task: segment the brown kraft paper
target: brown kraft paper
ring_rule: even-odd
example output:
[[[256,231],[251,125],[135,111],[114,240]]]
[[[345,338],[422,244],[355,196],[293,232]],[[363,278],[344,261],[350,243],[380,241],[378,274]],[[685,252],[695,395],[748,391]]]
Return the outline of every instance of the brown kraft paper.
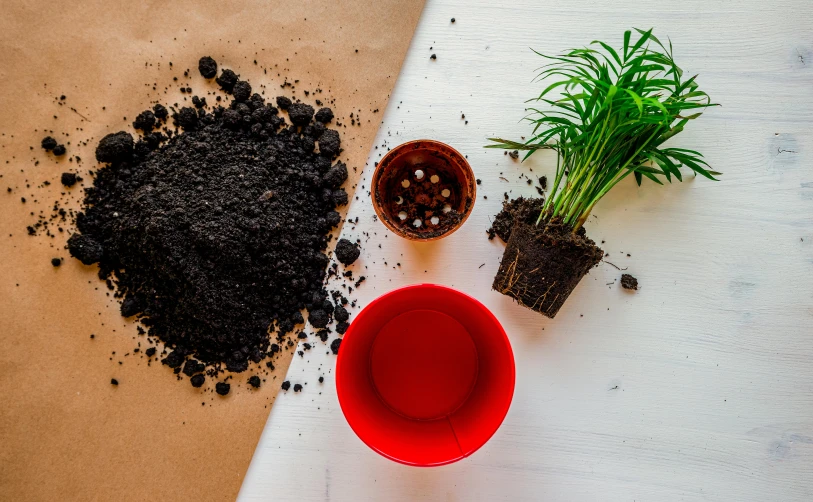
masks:
[[[340,157],[350,167],[349,193],[360,175],[423,5],[423,0],[334,1],[158,2],[5,0],[0,18],[0,291],[0,500],[143,500],[147,499],[234,500],[292,354],[282,359],[260,389],[251,392],[246,384],[250,371],[234,375],[231,394],[224,398],[214,394],[212,378],[199,390],[185,379],[178,381],[169,368],[131,351],[139,342],[135,324],[120,317],[118,304],[97,276],[97,266],[85,266],[69,256],[65,246],[70,226],[53,238],[27,235],[26,228],[59,199],[78,209],[83,187],[64,188],[59,181],[62,171],[78,172],[89,186],[96,144],[106,133],[127,130],[137,114],[155,103],[188,105],[172,78],[187,82],[200,96],[217,88],[198,74],[197,59],[210,54],[222,68],[231,68],[268,99],[283,94],[312,103],[316,97],[332,106],[339,122],[344,152]],[[49,134],[67,144],[68,154],[58,159],[40,149],[40,139]],[[362,126],[351,126],[348,114],[361,111]],[[303,91],[318,88],[324,92],[305,98]],[[50,265],[53,257],[65,258],[61,268]],[[295,87],[279,88],[286,79]]]

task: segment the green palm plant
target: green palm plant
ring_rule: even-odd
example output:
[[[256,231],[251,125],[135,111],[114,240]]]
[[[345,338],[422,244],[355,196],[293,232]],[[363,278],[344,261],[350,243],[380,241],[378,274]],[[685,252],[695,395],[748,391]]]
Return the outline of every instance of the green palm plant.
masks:
[[[673,59],[671,40],[666,47],[649,31],[636,30],[640,37],[631,44],[632,30],[624,33],[623,50],[619,53],[605,42],[593,41],[588,48],[574,49],[560,56],[549,56],[533,51],[552,62],[541,67],[534,81],[550,82],[538,96],[529,100],[533,104],[526,119],[534,125],[533,134],[527,141],[519,142],[497,138],[489,138],[493,143],[485,147],[527,151],[523,160],[541,148],[557,151],[557,168],[551,191],[537,222],[559,220],[576,231],[581,228],[597,202],[622,180],[632,173],[639,185],[645,177],[661,185],[661,179],[683,181],[682,166],[713,181],[719,173],[711,170],[699,152],[681,148],[663,146],[666,141],[681,132],[688,122],[700,116],[706,107],[715,106],[705,92],[699,90],[695,75],[686,79]],[[561,97],[551,100],[551,92],[560,90]],[[549,108],[536,108],[537,104],[548,104]]]

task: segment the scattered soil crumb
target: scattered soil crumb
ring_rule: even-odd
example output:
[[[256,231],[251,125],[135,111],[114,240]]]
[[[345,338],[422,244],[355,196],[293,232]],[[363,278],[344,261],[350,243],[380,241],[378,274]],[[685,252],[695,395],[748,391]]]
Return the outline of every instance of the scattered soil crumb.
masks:
[[[61,183],[67,187],[71,187],[75,185],[77,181],[77,175],[74,173],[66,172],[61,174]]]
[[[41,146],[44,150],[49,151],[53,150],[58,144],[58,143],[54,138],[50,136],[45,136],[47,137],[43,138],[41,142]]]
[[[335,250],[336,257],[345,266],[353,264],[360,255],[360,249],[357,244],[352,243],[347,238],[343,238],[338,241]]]
[[[621,279],[621,285],[624,289],[631,290],[638,290],[638,280],[630,274],[622,274]]]

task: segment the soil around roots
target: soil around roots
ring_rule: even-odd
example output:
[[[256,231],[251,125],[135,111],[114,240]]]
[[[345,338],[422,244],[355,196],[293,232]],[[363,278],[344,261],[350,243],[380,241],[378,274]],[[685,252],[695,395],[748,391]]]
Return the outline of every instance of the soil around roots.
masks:
[[[571,228],[556,221],[541,222],[539,226],[522,219],[515,219],[501,263],[492,286],[494,290],[513,298],[521,305],[549,317],[553,318],[583,277],[593,267],[599,263],[603,256],[603,251],[590,239],[586,236],[584,227],[573,233]]]
[[[515,220],[525,221],[530,224],[535,224],[543,208],[545,202],[544,198],[525,198],[520,196],[518,198],[503,202],[502,210],[495,216],[491,227],[487,231],[489,240],[492,240],[495,236],[499,237],[502,241],[508,243]]]

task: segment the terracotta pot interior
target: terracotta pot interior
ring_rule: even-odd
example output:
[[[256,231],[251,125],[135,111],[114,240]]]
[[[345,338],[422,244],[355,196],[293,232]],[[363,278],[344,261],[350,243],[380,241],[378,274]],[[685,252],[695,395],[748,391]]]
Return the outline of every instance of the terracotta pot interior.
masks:
[[[411,239],[434,239],[449,234],[461,225],[468,215],[474,202],[474,186],[473,174],[466,160],[452,148],[444,144],[431,141],[418,141],[402,145],[388,153],[379,165],[374,176],[374,204],[377,212],[385,225],[398,234]],[[422,194],[423,189],[434,192],[434,196]]]

